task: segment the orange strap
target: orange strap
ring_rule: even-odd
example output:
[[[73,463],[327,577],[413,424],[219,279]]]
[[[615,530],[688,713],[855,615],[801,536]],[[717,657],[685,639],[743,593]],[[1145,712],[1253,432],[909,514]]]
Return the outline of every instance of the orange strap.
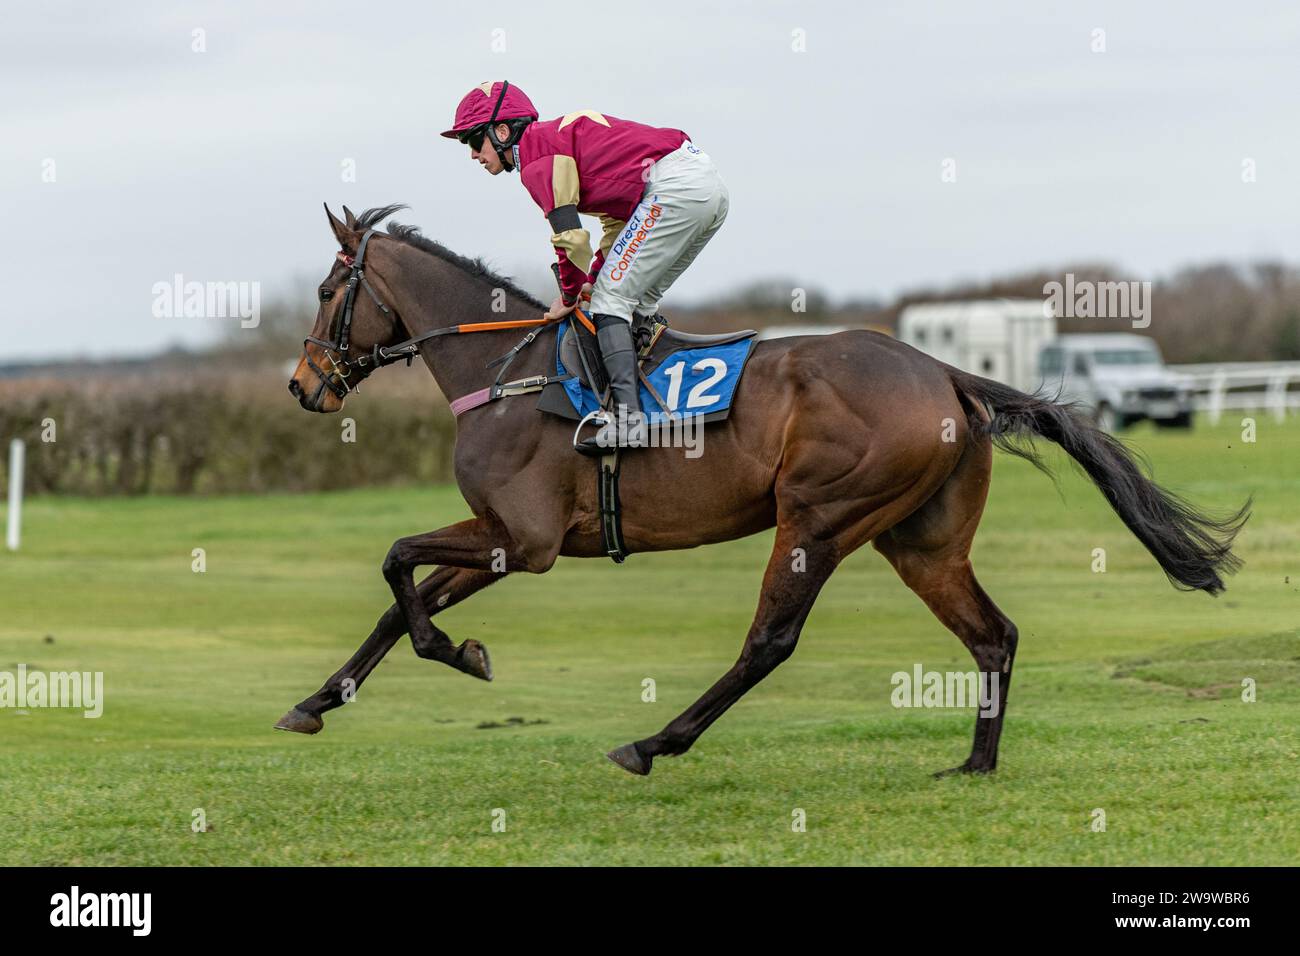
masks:
[[[549,324],[553,320],[542,318],[543,319],[513,320],[462,324],[455,327],[457,333],[465,333],[533,327]]]
[[[507,320],[492,322],[470,323],[455,326],[457,333],[466,333],[486,331],[493,331],[541,326],[564,320],[562,319],[554,320],[543,317],[539,319],[515,320]],[[582,310],[575,308],[574,313],[580,321],[593,335],[596,331],[594,325]]]

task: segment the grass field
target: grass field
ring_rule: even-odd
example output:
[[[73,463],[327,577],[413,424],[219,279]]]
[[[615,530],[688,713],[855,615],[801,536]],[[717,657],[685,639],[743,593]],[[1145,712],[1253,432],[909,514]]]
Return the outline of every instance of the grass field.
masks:
[[[890,675],[919,663],[932,670],[970,670],[971,659],[869,547],[847,560],[825,589],[794,656],[720,720],[686,756],[658,760],[650,778],[633,777],[603,758],[605,749],[654,733],[731,666],[750,621],[771,535],[677,554],[634,555],[625,566],[564,559],[545,577],[513,577],[437,618],[455,640],[476,636],[491,649],[497,679],[489,685],[416,657],[405,639],[316,738],[273,732],[272,723],[349,657],[390,600],[378,569],[392,539],[466,516],[455,488],[380,490],[300,497],[31,500],[20,554],[0,553],[0,669],[104,671],[106,705],[97,721],[64,709],[0,710],[0,864],[1296,864],[1300,852],[1300,426],[1260,418],[1258,441],[1244,444],[1236,426],[1176,433],[1135,430],[1161,481],[1205,506],[1226,510],[1253,493],[1256,513],[1238,542],[1247,565],[1220,599],[1177,592],[1086,481],[1064,468],[1059,490],[1025,463],[1001,455],[973,560],[983,585],[1020,628],[1021,642],[997,775],[931,779],[968,755],[974,712],[892,708]],[[207,572],[191,572],[192,548],[206,549]],[[1257,680],[1257,702],[1240,700],[1244,677]],[[1104,575],[1089,569],[1097,547],[1108,552]],[[641,701],[644,678],[657,681],[657,701]],[[1106,832],[1089,829],[1095,808],[1106,811]],[[791,830],[795,808],[806,812],[807,832]],[[192,832],[195,810],[205,813],[209,832]],[[492,830],[496,808],[505,811],[505,832]]]

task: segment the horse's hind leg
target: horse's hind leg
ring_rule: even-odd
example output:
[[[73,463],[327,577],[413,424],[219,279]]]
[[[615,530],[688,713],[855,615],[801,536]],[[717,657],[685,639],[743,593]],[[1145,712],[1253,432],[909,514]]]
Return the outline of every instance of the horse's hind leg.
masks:
[[[318,732],[323,725],[320,715],[345,703],[371,672],[407,631],[404,615],[395,603],[380,618],[371,634],[357,651],[315,694],[296,705],[278,721],[275,728],[310,734]],[[505,574],[444,566],[436,569],[420,582],[417,590],[426,612],[432,616],[502,578]],[[435,640],[430,643],[413,643],[417,655],[426,659],[441,661],[461,671],[486,680],[492,680],[491,664],[485,647],[478,640],[468,639],[456,646],[442,630],[433,626]]]
[[[975,577],[967,555],[987,496],[991,454],[986,442],[969,445],[955,471],[934,496],[908,518],[876,538],[872,544],[889,560],[903,580],[965,645],[975,659],[983,680],[997,679],[996,714],[977,716],[972,753],[965,763],[942,773],[992,771],[996,764],[1018,634],[1017,629],[982,589]]]
[[[617,748],[608,754],[609,758],[634,774],[649,774],[654,756],[686,753],[701,734],[736,701],[793,653],[802,627],[820,590],[839,560],[834,543],[781,527],[764,577],[758,608],[737,663],[698,700],[655,736]],[[803,549],[802,555],[795,555],[796,549]]]
[[[934,554],[895,546],[884,536],[875,544],[889,559],[908,586],[922,598],[943,624],[961,639],[975,660],[981,674],[981,689],[996,680],[997,699],[993,713],[986,715],[983,710],[977,715],[972,751],[966,763],[942,773],[965,772],[987,772],[995,770],[1018,636],[1016,627],[1000,610],[979,585],[965,556]]]

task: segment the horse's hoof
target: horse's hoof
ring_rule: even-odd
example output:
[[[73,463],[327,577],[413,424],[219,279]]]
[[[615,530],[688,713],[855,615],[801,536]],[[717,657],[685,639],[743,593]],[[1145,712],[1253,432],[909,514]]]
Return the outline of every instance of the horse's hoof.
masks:
[[[321,718],[295,707],[288,712],[274,725],[276,729],[312,735],[319,732],[323,727],[323,722]]]
[[[635,743],[631,743],[615,749],[605,754],[610,760],[631,773],[644,776],[649,774],[652,768],[653,757],[643,757]]]
[[[486,681],[493,681],[493,673],[488,653],[485,646],[480,642],[473,639],[466,639],[457,649],[456,665],[459,670]]]

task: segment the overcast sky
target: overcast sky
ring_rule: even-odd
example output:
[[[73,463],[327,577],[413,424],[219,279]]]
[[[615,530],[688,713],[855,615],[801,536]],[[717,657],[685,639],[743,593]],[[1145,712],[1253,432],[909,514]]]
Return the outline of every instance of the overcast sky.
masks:
[[[469,87],[502,76],[527,91],[545,119],[588,106],[627,119],[685,129],[717,162],[732,194],[729,221],[665,301],[696,301],[749,281],[788,276],[838,297],[886,297],[905,289],[1081,260],[1114,262],[1141,280],[1208,259],[1300,258],[1300,4],[972,2],[542,3],[321,2],[301,3],[61,2],[7,5],[0,31],[0,193],[8,231],[0,360],[133,353],[212,338],[229,319],[155,318],[152,287],[180,272],[186,280],[261,282],[262,301],[324,274],[335,248],[320,203],[362,208],[401,200],[429,236],[535,283],[551,260],[548,226],[514,175],[488,177],[457,143],[436,137]],[[344,160],[355,161],[356,182],[342,181]],[[1244,160],[1253,161],[1257,182],[1242,182]],[[942,181],[946,159],[955,160],[956,182]],[[206,51],[192,50],[200,28]]]

